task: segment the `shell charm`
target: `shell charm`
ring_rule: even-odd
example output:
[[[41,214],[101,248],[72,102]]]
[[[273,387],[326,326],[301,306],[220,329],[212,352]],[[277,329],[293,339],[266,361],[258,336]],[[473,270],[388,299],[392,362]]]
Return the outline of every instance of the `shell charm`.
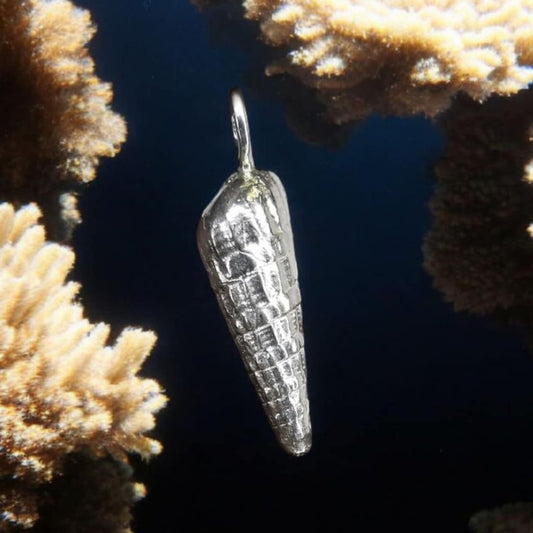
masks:
[[[298,456],[307,453],[311,446],[311,428],[306,379],[306,369],[300,292],[290,219],[286,195],[281,181],[273,172],[258,170],[254,167],[248,123],[241,92],[233,89],[231,96],[233,133],[239,153],[239,169],[227,179],[203,213],[198,226],[197,241],[200,254],[219,304],[248,373],[280,445],[289,453]]]

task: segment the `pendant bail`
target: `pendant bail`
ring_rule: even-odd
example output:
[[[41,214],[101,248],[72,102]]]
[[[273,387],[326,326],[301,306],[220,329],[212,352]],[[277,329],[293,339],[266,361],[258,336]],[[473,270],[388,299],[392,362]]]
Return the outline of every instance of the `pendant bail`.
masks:
[[[246,110],[241,90],[239,89],[232,89],[230,94],[231,108],[231,116],[233,135],[237,146],[239,162],[239,170],[246,173],[254,169],[254,162],[252,152],[250,133]]]

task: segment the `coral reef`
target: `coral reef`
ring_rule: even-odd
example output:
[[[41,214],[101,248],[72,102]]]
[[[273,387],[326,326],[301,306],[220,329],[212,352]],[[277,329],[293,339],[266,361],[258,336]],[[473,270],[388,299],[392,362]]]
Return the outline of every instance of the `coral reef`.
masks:
[[[515,0],[511,2],[417,0],[244,0],[245,17],[259,21],[265,42],[280,48],[280,57],[268,66],[266,74],[288,73],[316,91],[317,96],[326,107],[328,119],[338,124],[360,120],[373,112],[389,115],[410,115],[420,113],[433,117],[447,108],[456,93],[463,92],[480,101],[492,94],[508,95],[526,87],[533,79],[533,0]],[[207,5],[211,2],[195,0],[194,4]]]
[[[465,310],[475,314],[490,315],[527,326],[533,326],[533,244],[528,229],[533,219],[533,188],[527,178],[533,155],[531,128],[533,121],[533,90],[525,90],[510,98],[493,97],[483,105],[461,97],[444,119],[444,128],[448,140],[446,151],[435,169],[436,187],[430,206],[432,214],[432,225],[425,238],[424,248],[425,266],[433,278],[434,284],[454,306],[456,310]]]
[[[149,457],[160,452],[160,444],[144,434],[154,427],[154,413],[164,406],[166,400],[157,381],[138,377],[137,373],[156,340],[155,333],[131,328],[124,330],[112,346],[105,345],[111,329],[105,324],[91,324],[83,315],[83,307],[74,300],[80,285],[65,279],[74,261],[74,254],[68,247],[45,242],[45,230],[37,222],[41,211],[32,203],[15,212],[12,204],[0,204],[0,419],[0,480],[14,480],[7,495],[0,497],[0,515],[4,521],[26,525],[36,519],[31,487],[51,481],[60,471],[67,454],[86,450],[98,457],[108,455],[126,462],[126,453],[133,452]]]
[[[93,62],[86,47],[95,32],[89,12],[76,7],[69,0],[0,0],[0,133],[0,194],[3,201],[11,201],[18,206],[31,201],[37,201],[43,210],[45,224],[54,241],[64,237],[59,218],[67,215],[67,233],[79,216],[75,210],[62,210],[58,198],[63,193],[73,191],[79,184],[93,180],[100,156],[114,156],[125,139],[126,131],[125,120],[108,108],[113,94],[110,84],[102,82],[95,74]]]
[[[75,227],[82,220],[77,207],[77,191],[94,177],[99,158],[115,156],[126,137],[126,121],[110,109],[112,89],[95,75],[95,65],[86,48],[95,31],[88,11],[74,6],[69,0],[0,0],[0,197],[0,220],[0,449],[0,530],[32,527],[40,531],[129,531],[130,505],[144,492],[131,482],[126,453],[135,452],[147,457],[159,453],[161,444],[145,435],[154,426],[154,414],[167,402],[157,382],[136,375],[156,340],[155,333],[127,327],[112,346],[106,345],[111,329],[106,324],[90,324],[76,298],[80,285],[65,281],[75,257],[70,248],[45,242],[45,231],[53,241],[69,241]],[[68,517],[85,516],[74,529]],[[96,506],[95,487],[106,488]],[[20,208],[28,202],[39,202],[40,209],[33,204]],[[42,225],[37,224],[42,209]]]

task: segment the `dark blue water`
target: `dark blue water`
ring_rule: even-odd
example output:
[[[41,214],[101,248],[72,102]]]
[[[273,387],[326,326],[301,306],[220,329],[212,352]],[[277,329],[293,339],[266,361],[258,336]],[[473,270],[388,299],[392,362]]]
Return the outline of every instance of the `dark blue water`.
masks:
[[[370,118],[353,131],[339,149],[307,145],[287,126],[280,100],[262,96],[252,72],[261,70],[246,26],[241,35],[226,33],[184,0],[85,0],[78,3],[90,9],[99,30],[91,46],[100,78],[114,83],[114,109],[126,117],[129,127],[128,141],[116,159],[104,161],[95,180],[80,197],[84,221],[74,236],[77,259],[74,277],[83,284],[82,296],[90,320],[110,322],[117,331],[128,324],[156,330],[160,339],[142,374],[160,380],[172,401],[159,416],[155,435],[164,443],[164,453],[147,465],[135,461],[138,478],[147,484],[150,495],[135,507],[135,532],[147,532],[276,530],[364,531],[465,532],[469,516],[484,507],[533,498],[532,471],[533,364],[520,335],[466,314],[456,314],[434,289],[422,266],[421,241],[431,222],[427,205],[433,186],[430,169],[443,150],[443,138],[429,120]],[[310,455],[297,459],[286,456],[277,446],[218,309],[196,249],[195,230],[201,212],[237,163],[229,121],[228,90],[240,85],[246,98],[257,167],[275,171],[284,181],[290,203],[302,292],[314,441]]]

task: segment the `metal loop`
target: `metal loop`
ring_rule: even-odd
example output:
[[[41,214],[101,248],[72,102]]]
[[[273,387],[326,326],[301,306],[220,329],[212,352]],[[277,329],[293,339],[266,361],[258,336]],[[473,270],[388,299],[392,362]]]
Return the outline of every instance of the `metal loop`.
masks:
[[[245,173],[254,169],[254,162],[252,152],[250,133],[246,110],[241,90],[239,89],[233,89],[230,94],[231,108],[231,116],[233,135],[237,146],[239,162],[239,169]]]

